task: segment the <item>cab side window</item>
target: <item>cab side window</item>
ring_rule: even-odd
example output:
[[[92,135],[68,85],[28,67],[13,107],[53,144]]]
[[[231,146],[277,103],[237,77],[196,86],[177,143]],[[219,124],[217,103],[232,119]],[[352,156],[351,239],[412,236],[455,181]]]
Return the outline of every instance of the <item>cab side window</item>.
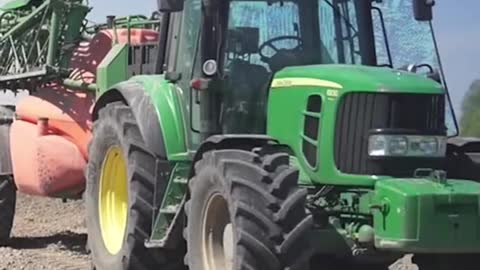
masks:
[[[177,62],[177,72],[181,72],[184,79],[190,79],[197,49],[199,36],[201,34],[198,26],[201,25],[201,0],[186,0],[184,6],[183,16],[181,29],[180,40]]]

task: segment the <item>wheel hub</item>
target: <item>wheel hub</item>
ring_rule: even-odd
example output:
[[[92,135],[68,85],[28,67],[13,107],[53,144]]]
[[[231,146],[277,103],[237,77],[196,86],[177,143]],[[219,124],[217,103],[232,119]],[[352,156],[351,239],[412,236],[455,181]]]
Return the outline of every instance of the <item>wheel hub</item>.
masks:
[[[204,269],[209,270],[228,270],[233,269],[234,251],[234,233],[233,226],[231,222],[227,202],[220,194],[214,194],[209,200],[205,209],[202,230],[202,250]]]
[[[99,214],[101,234],[106,248],[111,254],[115,254],[119,252],[122,246],[127,223],[128,205],[127,163],[124,156],[121,148],[117,146],[112,146],[106,153],[102,166],[99,187]]]

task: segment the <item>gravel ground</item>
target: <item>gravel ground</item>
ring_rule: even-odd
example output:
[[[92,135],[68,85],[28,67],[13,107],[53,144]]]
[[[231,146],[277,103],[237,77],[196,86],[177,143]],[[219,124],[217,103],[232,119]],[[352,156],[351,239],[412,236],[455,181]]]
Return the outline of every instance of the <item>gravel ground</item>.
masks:
[[[35,197],[20,194],[18,198],[12,239],[6,247],[0,247],[0,270],[86,270],[90,269],[89,258],[85,249],[86,238],[86,231],[84,221],[83,201],[71,201],[64,203],[60,200]],[[410,263],[411,256],[407,256],[390,267],[391,270],[417,270],[417,267]]]
[[[48,199],[28,196],[22,194],[17,197],[17,209],[14,224],[13,237],[6,247],[0,247],[0,270],[40,270],[44,269],[55,270],[83,270],[89,269],[89,259],[85,250],[86,234],[84,219],[84,213],[82,201],[70,201],[64,204],[61,200],[55,199]]]

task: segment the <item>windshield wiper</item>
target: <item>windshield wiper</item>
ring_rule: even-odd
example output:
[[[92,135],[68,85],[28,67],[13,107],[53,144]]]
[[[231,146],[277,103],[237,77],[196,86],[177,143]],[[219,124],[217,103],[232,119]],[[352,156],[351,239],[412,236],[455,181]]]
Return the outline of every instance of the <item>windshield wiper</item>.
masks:
[[[340,7],[327,0],[322,0],[331,7],[335,15],[335,20],[340,17],[344,21],[346,28],[346,37],[341,29],[337,34],[337,38],[340,42],[349,41],[351,62],[355,64],[355,54],[360,55],[361,57],[361,52],[355,49],[355,44],[354,39],[359,38],[359,34],[357,29],[353,25],[348,17],[348,13],[347,6],[344,2],[342,6],[343,10],[341,10]],[[339,44],[339,48],[342,48],[344,46]],[[339,59],[343,59],[340,56]],[[340,25],[340,29],[342,28]]]
[[[322,0],[326,3],[333,9],[336,14],[342,18],[348,27],[352,30],[353,30],[354,34],[353,36],[359,35],[358,34],[358,30],[356,29],[355,28],[348,18],[344,16],[342,12],[340,11],[338,7],[336,7],[333,3],[328,0]]]

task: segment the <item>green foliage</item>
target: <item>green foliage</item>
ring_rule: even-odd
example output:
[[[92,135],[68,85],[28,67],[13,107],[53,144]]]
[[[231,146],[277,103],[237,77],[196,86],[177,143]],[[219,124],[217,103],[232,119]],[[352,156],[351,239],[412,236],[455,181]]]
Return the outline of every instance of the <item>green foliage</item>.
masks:
[[[461,135],[464,136],[480,137],[480,80],[475,80],[471,85],[468,91],[464,97],[462,105],[462,109],[463,113],[460,125],[461,127]]]

